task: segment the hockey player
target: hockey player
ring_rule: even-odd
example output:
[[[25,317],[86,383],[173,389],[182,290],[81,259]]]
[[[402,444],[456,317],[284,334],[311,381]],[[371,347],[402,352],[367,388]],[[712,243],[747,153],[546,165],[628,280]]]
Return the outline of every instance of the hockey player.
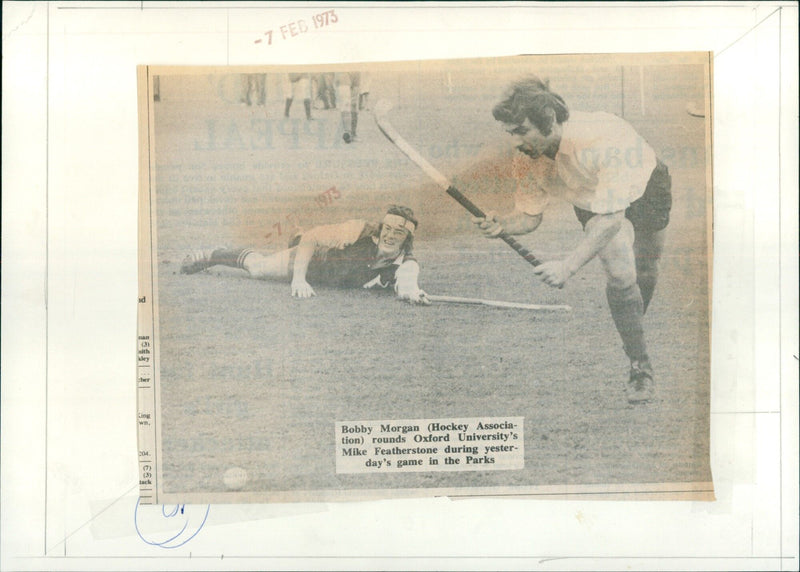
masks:
[[[393,288],[398,298],[417,304],[429,305],[426,293],[418,285],[419,265],[412,253],[413,239],[418,223],[411,208],[392,205],[379,223],[356,219],[341,223],[315,227],[293,238],[288,249],[272,254],[261,254],[249,248],[232,249],[222,248],[211,251],[199,251],[189,254],[181,265],[181,274],[193,274],[216,265],[222,265],[243,269],[251,278],[291,282],[291,296],[303,299],[315,296],[314,286],[346,288]]]

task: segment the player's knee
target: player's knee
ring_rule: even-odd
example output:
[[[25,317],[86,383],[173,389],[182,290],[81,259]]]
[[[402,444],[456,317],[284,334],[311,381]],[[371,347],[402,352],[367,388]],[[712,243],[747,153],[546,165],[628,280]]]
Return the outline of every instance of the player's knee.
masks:
[[[638,267],[634,257],[632,228],[626,219],[618,234],[598,253],[606,275],[608,285],[613,288],[624,289],[636,283]]]
[[[626,273],[624,274],[613,275],[607,274],[607,286],[619,290],[626,289],[634,285],[637,281],[635,273]]]
[[[638,268],[629,249],[622,249],[618,252],[614,253],[606,252],[601,259],[606,276],[607,284],[611,287],[622,289],[629,287],[637,282]]]
[[[609,261],[604,265],[606,276],[606,282],[609,287],[621,290],[636,284],[637,280],[637,272],[635,266],[624,259],[617,259],[619,260]]]

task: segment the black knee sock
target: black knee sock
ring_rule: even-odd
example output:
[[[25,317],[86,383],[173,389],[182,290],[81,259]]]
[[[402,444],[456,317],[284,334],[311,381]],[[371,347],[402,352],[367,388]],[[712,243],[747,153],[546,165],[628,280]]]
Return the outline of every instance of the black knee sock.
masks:
[[[609,307],[617,329],[622,340],[625,352],[631,361],[649,362],[647,352],[642,321],[643,315],[643,300],[638,285],[634,285],[620,290],[607,285],[606,291]]]
[[[650,276],[638,276],[637,281],[641,294],[643,302],[643,313],[646,313],[653,295],[657,280],[657,278]]]
[[[293,100],[293,98],[286,98],[285,103],[285,110],[284,115],[285,117],[289,117],[290,110]]]
[[[356,135],[358,119],[358,112],[352,112],[351,125],[351,132],[354,137]]]
[[[210,258],[211,265],[223,265],[243,269],[244,258],[249,254],[253,252],[253,250],[249,248],[231,249],[220,248],[213,251]]]
[[[304,99],[304,106],[306,117],[307,119],[311,119],[311,100],[309,99]]]

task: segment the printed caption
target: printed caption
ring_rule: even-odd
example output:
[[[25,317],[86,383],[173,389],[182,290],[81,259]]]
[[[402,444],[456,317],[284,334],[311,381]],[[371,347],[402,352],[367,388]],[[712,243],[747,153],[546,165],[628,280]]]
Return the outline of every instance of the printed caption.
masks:
[[[364,473],[387,473],[433,471],[464,471],[515,470],[524,469],[523,417],[487,417],[482,418],[425,419],[374,421],[348,421],[335,423],[335,448],[336,472],[341,474]]]

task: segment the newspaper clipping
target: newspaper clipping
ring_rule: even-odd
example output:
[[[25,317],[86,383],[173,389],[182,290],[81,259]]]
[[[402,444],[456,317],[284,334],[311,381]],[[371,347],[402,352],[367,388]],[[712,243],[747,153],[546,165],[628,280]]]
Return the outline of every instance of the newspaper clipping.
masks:
[[[139,327],[136,372],[141,502],[145,503],[329,501],[421,496],[527,496],[538,498],[714,499],[709,459],[709,364],[711,268],[711,56],[706,53],[533,56],[464,60],[269,67],[142,67],[138,69],[141,154]],[[306,26],[335,24],[335,13]]]

